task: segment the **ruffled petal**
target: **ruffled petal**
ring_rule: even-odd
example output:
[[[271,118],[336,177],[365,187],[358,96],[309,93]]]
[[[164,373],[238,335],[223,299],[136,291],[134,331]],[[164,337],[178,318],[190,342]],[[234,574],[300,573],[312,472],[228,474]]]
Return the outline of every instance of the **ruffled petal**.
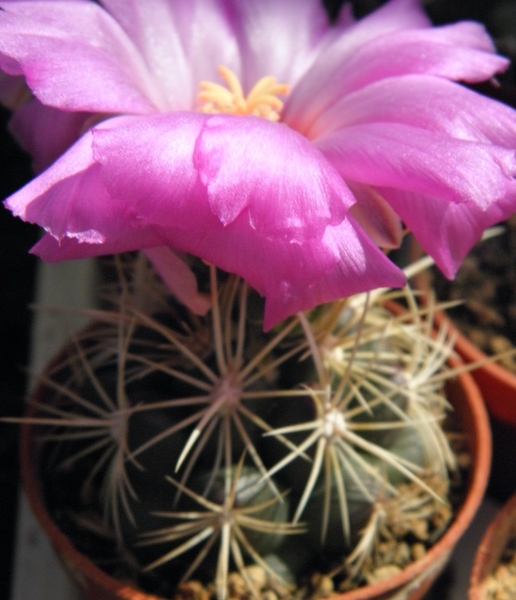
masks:
[[[283,236],[287,239],[299,241],[320,233],[329,224],[338,224],[355,200],[336,172],[317,149],[303,137],[284,125],[253,117],[245,118],[220,115],[207,119],[196,146],[193,162],[206,189],[211,208],[225,226],[231,223],[244,209],[248,209],[249,217],[252,227],[261,232]]]
[[[345,179],[376,186],[385,186],[445,198],[454,202],[474,202],[482,211],[494,201],[502,201],[507,191],[507,187],[516,175],[516,151],[501,147],[454,139],[414,127],[390,123],[369,123],[345,128],[319,139],[316,144]]]
[[[37,223],[58,240],[68,237],[74,238],[83,243],[98,244],[127,235],[131,227],[137,228],[137,224],[133,224],[130,208],[126,203],[113,201],[100,178],[100,165],[95,162],[92,151],[94,128],[80,138],[72,147],[47,170],[5,201],[5,205],[17,216],[32,223]],[[125,123],[131,117],[117,117],[99,124],[96,129],[104,129]]]
[[[445,134],[455,138],[499,145],[510,148],[516,148],[516,112],[508,106],[485,97],[471,90],[441,78],[424,75],[407,75],[380,80],[344,97],[320,115],[308,132],[308,138],[313,139],[347,126],[375,122],[399,123]]]
[[[128,119],[120,126],[108,130],[97,127],[93,129],[93,156],[102,168],[102,182],[116,203],[120,204],[139,227],[158,226],[168,230],[181,229],[189,230],[197,225],[204,227],[201,215],[205,210],[209,210],[205,188],[199,181],[199,175],[193,163],[196,142],[208,117],[204,114],[191,112],[176,112]]]
[[[164,241],[160,234],[151,227],[143,229],[135,229],[129,225],[120,237],[115,237],[111,239],[100,239],[97,244],[94,239],[90,242],[71,236],[57,239],[49,233],[45,234],[29,251],[46,262],[52,263],[64,260],[72,260],[128,252],[162,246]]]
[[[265,330],[297,311],[309,309],[316,305],[380,287],[402,287],[406,278],[373,243],[350,216],[335,226],[328,226],[322,236],[313,238],[301,244],[289,242],[279,237],[262,235],[250,226],[247,215],[242,214],[226,228],[214,216],[211,225],[195,236],[185,231],[179,231],[173,238],[173,246],[201,257],[226,271],[235,273],[241,276],[266,299],[264,321]]]
[[[77,140],[91,115],[83,112],[66,112],[50,107],[41,104],[37,99],[33,98],[15,112],[9,123],[9,129],[22,148],[33,157],[33,169],[37,174],[46,168]]]
[[[295,2],[272,0],[231,0],[230,4],[234,15],[233,22],[240,43],[242,55],[242,77],[244,90],[248,92],[261,77],[272,75],[282,82],[293,83],[305,72],[314,59],[320,43],[329,29],[329,21],[322,4],[319,0],[307,0],[303,2]]]
[[[224,227],[209,210],[198,217],[206,227],[202,230],[169,229],[161,232],[161,243],[167,243],[170,248],[194,254],[226,271],[240,275],[265,298],[264,330],[268,330],[278,322],[298,311],[309,309],[316,305],[380,287],[402,287],[405,283],[404,274],[383,254],[359,228],[351,216],[336,226],[328,226],[322,238],[314,238],[303,244],[291,244],[279,238],[261,236],[249,226],[249,221],[242,215],[228,227]],[[127,238],[99,244],[80,243],[77,239],[65,238],[60,242],[47,234],[31,251],[48,261],[96,256],[130,249]],[[159,244],[160,236],[150,228],[133,232],[132,238],[142,249]]]
[[[436,28],[398,31],[377,37],[357,47],[353,47],[351,52],[347,47],[335,56],[327,56],[332,47],[323,53],[291,93],[284,108],[283,117],[287,123],[306,134],[315,119],[325,110],[344,96],[382,79],[410,74],[424,74],[454,80],[473,82],[485,81],[509,66],[508,60],[493,53],[492,41],[480,24],[466,22]]]
[[[380,188],[381,193],[399,215],[427,253],[434,259],[437,265],[448,278],[452,279],[469,250],[479,241],[485,229],[506,219],[516,211],[516,182],[513,182],[510,190],[503,199],[492,203],[484,210],[471,203],[456,204],[434,196],[424,195],[415,195],[404,191]]]
[[[367,235],[357,228],[351,216],[337,226],[329,226],[321,240],[314,239],[300,246],[285,245],[275,249],[264,244],[264,264],[279,265],[279,269],[273,269],[265,292],[266,300],[264,322],[264,330],[268,329],[278,322],[297,311],[309,309],[319,304],[336,300],[381,287],[402,287],[406,283],[404,274],[380,251],[371,242]]]
[[[289,237],[283,229],[287,212],[281,210],[279,221],[260,213],[260,202],[270,203],[269,194],[274,192],[278,206],[289,198],[291,178],[276,182],[279,192],[267,187],[256,190],[256,182],[250,186],[248,205],[228,223],[224,223],[210,203],[209,188],[203,181],[193,159],[207,122],[215,117],[192,113],[176,113],[151,117],[119,117],[102,123],[88,132],[46,172],[8,200],[8,207],[23,218],[40,222],[50,233],[33,250],[47,259],[60,259],[133,249],[167,245],[172,249],[192,253],[225,270],[239,274],[266,297],[266,328],[297,310],[309,308],[315,304],[381,286],[403,285],[403,277],[346,213],[339,222],[333,225],[327,211],[319,217],[321,222],[302,243],[296,240],[296,222]],[[224,193],[217,182],[215,194]],[[246,173],[241,174],[244,191]],[[236,181],[229,181],[228,187],[237,186]],[[214,176],[223,177],[220,169]]]
[[[224,64],[236,73],[240,75],[240,59],[237,41],[224,4],[216,0],[175,0],[171,2],[164,0],[103,0],[103,4],[123,28],[142,54],[151,72],[160,81],[160,87],[164,92],[169,110],[183,110],[193,108],[200,80],[218,80],[217,68],[219,64]]]
[[[104,178],[112,197],[133,199],[133,210],[137,210],[142,221],[163,226],[191,228],[199,219],[199,210],[207,208],[223,226],[230,225],[243,211],[254,229],[292,241],[299,241],[322,233],[327,225],[339,223],[355,200],[341,178],[314,146],[301,136],[280,124],[254,117],[238,117],[222,115],[209,116],[198,113],[172,113],[136,119],[125,127],[107,130],[97,130],[95,134],[95,157],[105,167]]]
[[[125,33],[103,8],[92,2],[11,2],[3,0],[0,4],[0,68],[11,75],[24,75],[28,85],[41,102],[64,110],[106,113],[124,113],[147,114],[165,106],[160,90],[151,76],[141,56]]]

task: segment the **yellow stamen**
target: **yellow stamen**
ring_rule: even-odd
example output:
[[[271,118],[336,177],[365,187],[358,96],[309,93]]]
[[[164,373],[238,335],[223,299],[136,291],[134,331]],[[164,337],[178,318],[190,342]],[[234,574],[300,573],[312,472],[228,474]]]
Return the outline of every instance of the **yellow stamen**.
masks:
[[[257,82],[245,98],[240,83],[236,75],[228,68],[222,65],[218,69],[218,73],[226,83],[226,87],[217,83],[205,81],[200,82],[200,91],[197,97],[201,103],[198,110],[207,113],[220,113],[240,115],[254,115],[274,121],[278,121],[284,103],[276,96],[289,94],[290,85],[277,83],[275,76],[265,76]]]

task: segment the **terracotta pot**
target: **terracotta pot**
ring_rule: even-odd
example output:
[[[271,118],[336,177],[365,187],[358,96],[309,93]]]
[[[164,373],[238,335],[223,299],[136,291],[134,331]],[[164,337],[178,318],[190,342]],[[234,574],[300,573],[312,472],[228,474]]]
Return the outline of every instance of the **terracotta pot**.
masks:
[[[516,523],[516,493],[508,501],[498,513],[495,518],[486,531],[476,553],[470,580],[470,586],[468,594],[469,600],[485,600],[485,584],[486,580],[496,567],[503,551],[512,534],[514,534],[514,527]]]
[[[486,362],[485,364],[472,372],[473,377],[479,387],[490,414],[502,421],[516,428],[516,376],[498,364],[491,362]],[[489,360],[487,356],[476,346],[448,319],[450,325],[457,337],[455,349],[466,363],[470,363]],[[437,313],[435,320],[438,325],[448,318],[444,313]]]
[[[455,545],[470,523],[482,499],[488,478],[491,458],[491,437],[487,415],[479,390],[469,374],[465,373],[447,383],[447,394],[467,433],[467,443],[472,462],[467,494],[463,503],[447,531],[423,558],[413,563],[396,575],[378,583],[334,596],[334,600],[364,600],[368,599],[383,600],[416,600],[422,597],[445,565]],[[32,509],[52,543],[57,554],[65,568],[88,600],[156,600],[156,597],[136,589],[129,583],[118,581],[102,571],[85,556],[79,553],[51,519],[44,504],[37,469],[38,462],[37,445],[33,443],[33,425],[23,424],[21,439],[21,467],[23,484]],[[38,388],[33,396],[36,402],[42,393],[42,388]],[[450,361],[451,366],[456,366],[460,363],[455,359]]]

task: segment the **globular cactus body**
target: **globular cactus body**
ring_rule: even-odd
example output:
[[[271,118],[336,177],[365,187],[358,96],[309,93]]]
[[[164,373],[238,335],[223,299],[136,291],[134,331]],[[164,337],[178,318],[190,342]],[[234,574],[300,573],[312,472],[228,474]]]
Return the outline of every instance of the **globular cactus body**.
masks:
[[[406,314],[394,315],[383,305],[388,294],[378,293],[327,305],[293,317],[264,334],[258,314],[259,297],[235,276],[223,276],[221,284],[214,268],[207,267],[212,308],[205,318],[190,314],[165,295],[142,309],[140,290],[134,301],[131,284],[123,279],[117,310],[98,313],[103,323],[76,338],[73,355],[46,382],[54,396],[51,403],[40,407],[45,440],[56,445],[52,453],[61,466],[85,462],[89,487],[96,480],[107,526],[112,528],[120,547],[126,547],[143,570],[180,572],[175,582],[195,576],[214,579],[217,596],[226,598],[230,570],[238,569],[252,594],[258,593],[245,570],[250,564],[258,564],[269,577],[292,582],[318,556],[320,565],[339,563],[349,577],[360,577],[360,568],[375,551],[375,537],[385,526],[383,503],[400,495],[400,486],[410,484],[419,491],[421,507],[446,501],[448,471],[454,468],[454,458],[441,427],[448,406],[442,394],[445,364],[451,346],[443,331],[437,337],[409,291],[398,293],[408,306]],[[307,549],[293,560],[291,554],[302,547]],[[437,477],[441,483],[438,490],[430,482]],[[63,455],[72,448],[72,460]]]

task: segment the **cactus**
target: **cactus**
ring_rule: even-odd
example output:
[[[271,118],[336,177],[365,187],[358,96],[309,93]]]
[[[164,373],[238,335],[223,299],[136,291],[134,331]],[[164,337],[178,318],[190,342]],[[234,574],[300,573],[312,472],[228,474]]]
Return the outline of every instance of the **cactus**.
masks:
[[[211,308],[203,318],[190,312],[171,298],[140,255],[129,266],[118,259],[119,284],[106,296],[113,306],[91,313],[96,323],[75,337],[67,353],[41,380],[46,392],[31,421],[39,426],[44,472],[57,474],[59,485],[74,472],[73,482],[80,482],[76,504],[96,507],[102,516],[102,527],[137,569],[181,586],[193,577],[213,585],[218,599],[226,600],[232,571],[237,570],[249,595],[260,595],[249,569],[258,564],[269,579],[290,586],[310,564],[335,575],[343,588],[364,580],[364,571],[375,567],[382,541],[392,535],[392,522],[414,528],[415,516],[426,520],[448,512],[449,474],[458,467],[442,426],[449,408],[442,385],[453,373],[445,364],[454,343],[443,328],[433,335],[432,304],[420,309],[411,290],[383,290],[324,305],[286,320],[268,332],[262,331],[262,299],[239,278],[201,263],[195,265],[200,287],[210,296]],[[401,301],[407,309],[396,315],[385,304],[393,299]],[[435,529],[440,533],[447,522],[442,517]]]

